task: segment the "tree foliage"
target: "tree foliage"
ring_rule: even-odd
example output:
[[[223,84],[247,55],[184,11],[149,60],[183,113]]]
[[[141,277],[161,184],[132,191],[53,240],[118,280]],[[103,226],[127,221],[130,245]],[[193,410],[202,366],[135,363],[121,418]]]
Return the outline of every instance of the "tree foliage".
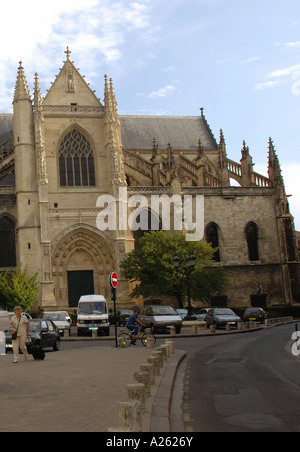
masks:
[[[16,269],[6,272],[0,274],[0,297],[1,303],[7,310],[13,310],[15,306],[21,306],[24,312],[29,312],[34,304],[37,300],[39,288],[37,280],[38,276],[38,273],[31,277],[27,276],[27,268],[22,272],[21,267],[17,267]]]
[[[180,233],[171,233],[164,231],[157,232],[153,231],[146,234],[140,241],[140,248],[135,250],[127,255],[121,266],[123,275],[125,278],[137,283],[131,295],[133,299],[142,296],[145,298],[152,296],[159,297],[166,295],[176,297],[181,308],[187,295],[187,283],[185,274],[180,267],[178,271],[174,270],[173,259],[176,254],[179,258],[181,263],[185,263],[192,252],[196,257],[196,265],[195,270],[190,278],[190,282],[192,297],[196,300],[200,300],[209,299],[212,293],[222,290],[226,282],[226,275],[223,267],[209,267],[214,262],[213,257],[216,250],[211,245],[200,242],[187,242],[184,235]]]

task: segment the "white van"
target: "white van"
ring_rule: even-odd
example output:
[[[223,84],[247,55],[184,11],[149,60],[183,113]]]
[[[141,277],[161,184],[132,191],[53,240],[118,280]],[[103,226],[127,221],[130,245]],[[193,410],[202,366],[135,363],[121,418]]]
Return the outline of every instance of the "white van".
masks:
[[[98,336],[102,335],[109,336],[110,332],[110,327],[108,309],[107,303],[104,297],[100,295],[87,295],[80,298],[78,306],[77,327],[78,336],[81,336],[87,333],[91,333],[93,330],[97,330]]]
[[[0,310],[0,332],[4,332],[9,330],[10,328],[10,324],[9,326],[10,321],[8,312],[3,310]]]

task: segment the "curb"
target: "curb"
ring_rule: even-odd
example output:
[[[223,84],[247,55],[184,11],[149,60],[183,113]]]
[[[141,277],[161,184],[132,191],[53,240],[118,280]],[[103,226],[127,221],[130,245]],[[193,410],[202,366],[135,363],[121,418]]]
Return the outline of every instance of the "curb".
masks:
[[[163,376],[160,383],[156,396],[152,405],[152,409],[150,427],[151,432],[163,432],[167,433],[171,431],[170,424],[170,411],[172,400],[174,385],[177,373],[178,368],[187,355],[185,351],[180,350],[176,350],[174,355],[171,358],[166,368]]]

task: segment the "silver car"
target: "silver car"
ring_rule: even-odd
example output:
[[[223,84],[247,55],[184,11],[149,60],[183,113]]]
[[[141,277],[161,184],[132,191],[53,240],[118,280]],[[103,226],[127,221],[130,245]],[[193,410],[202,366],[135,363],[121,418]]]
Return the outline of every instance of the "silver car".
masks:
[[[236,328],[238,327],[238,323],[241,322],[241,318],[236,315],[231,309],[227,308],[215,308],[209,310],[205,317],[205,321],[207,322],[207,327],[214,325],[218,328],[223,327],[227,325],[235,326]]]
[[[168,332],[169,327],[174,326],[176,329],[176,334],[180,333],[182,326],[182,318],[176,312],[173,307],[169,306],[150,305],[148,306],[144,306],[139,316],[139,320],[143,323],[149,328],[152,328],[154,332]]]

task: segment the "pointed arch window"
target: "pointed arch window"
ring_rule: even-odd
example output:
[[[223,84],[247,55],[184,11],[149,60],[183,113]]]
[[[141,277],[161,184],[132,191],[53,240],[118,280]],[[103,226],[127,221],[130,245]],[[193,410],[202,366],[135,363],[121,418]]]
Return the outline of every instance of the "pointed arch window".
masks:
[[[8,216],[3,216],[0,220],[0,268],[16,267],[16,239],[15,224]]]
[[[219,243],[219,230],[218,226],[214,223],[210,223],[212,224],[209,224],[206,230],[206,239],[207,243],[212,245],[213,248],[218,248],[213,257],[214,261],[216,262],[220,262],[221,260],[220,256]]]
[[[59,154],[59,163],[60,185],[62,187],[93,187],[96,185],[95,180],[95,172],[94,155],[92,147],[88,139],[77,129],[72,129],[65,137],[60,145]]]
[[[248,248],[249,259],[251,262],[255,262],[260,260],[259,247],[259,232],[258,227],[254,222],[253,224],[252,222],[247,225],[246,230],[246,237]]]

